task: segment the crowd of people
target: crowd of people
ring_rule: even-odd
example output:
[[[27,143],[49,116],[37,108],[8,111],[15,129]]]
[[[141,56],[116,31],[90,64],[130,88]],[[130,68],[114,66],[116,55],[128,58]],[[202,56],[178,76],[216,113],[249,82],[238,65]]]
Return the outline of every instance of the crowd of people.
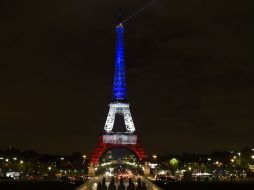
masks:
[[[116,187],[114,178],[111,179],[111,183],[110,181],[108,188],[106,185],[106,181],[104,177],[101,183],[100,181],[97,186],[97,190],[126,190],[126,186],[125,188],[123,179],[120,179],[120,183],[119,183],[118,187]],[[128,187],[127,185],[127,190],[147,190],[145,182],[142,182],[142,184],[140,179],[138,179],[138,182],[136,188],[135,185],[131,179],[132,178],[129,178]]]

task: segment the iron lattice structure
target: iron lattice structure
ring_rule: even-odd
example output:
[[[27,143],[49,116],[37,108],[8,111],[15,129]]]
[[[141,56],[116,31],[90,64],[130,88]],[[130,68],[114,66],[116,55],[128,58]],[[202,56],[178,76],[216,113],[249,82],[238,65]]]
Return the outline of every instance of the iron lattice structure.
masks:
[[[129,107],[129,104],[127,103],[114,102],[109,104],[109,110],[107,118],[105,125],[104,130],[108,133],[112,132],[114,124],[116,114],[118,114],[123,115],[126,128],[127,132],[132,133],[136,132],[135,131],[135,128],[131,115]]]
[[[98,138],[99,140],[95,148],[90,157],[90,161],[94,163],[94,164],[98,164],[99,158],[106,152],[110,149],[122,147],[130,150],[140,160],[144,159],[145,153],[139,142],[138,138],[130,111],[130,107],[128,102],[127,95],[124,59],[124,28],[121,22],[116,27],[116,48],[115,67],[113,89],[113,95],[111,103],[109,105],[109,110],[107,118],[105,123],[104,130],[104,134]],[[124,119],[125,131],[121,132],[117,131],[118,128],[115,124],[116,115],[120,115]],[[115,127],[116,131],[112,131]]]
[[[94,163],[95,165],[98,164],[99,160],[100,157],[109,150],[116,148],[121,148],[121,147],[125,148],[129,150],[140,160],[141,160],[145,157],[145,153],[142,146],[137,142],[136,144],[123,144],[105,143],[102,136],[101,137],[100,135],[99,140],[96,146],[96,147],[92,153],[90,159],[90,161]]]
[[[114,79],[113,90],[113,100],[116,101],[127,101],[127,94],[126,83],[125,74],[124,55],[124,38],[123,36],[124,32],[124,28],[122,24],[120,23],[116,28],[116,39],[117,37],[116,44],[116,48],[115,67]]]

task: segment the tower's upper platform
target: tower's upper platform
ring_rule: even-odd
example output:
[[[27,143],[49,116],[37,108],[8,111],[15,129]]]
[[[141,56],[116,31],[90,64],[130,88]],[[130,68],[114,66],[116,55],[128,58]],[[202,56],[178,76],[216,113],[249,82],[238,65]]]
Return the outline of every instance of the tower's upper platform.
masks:
[[[119,22],[115,29],[116,31],[116,46],[115,65],[114,77],[113,92],[113,101],[119,101],[123,102],[127,101],[127,97],[126,80],[125,74],[124,55],[124,27],[122,23],[120,22]]]

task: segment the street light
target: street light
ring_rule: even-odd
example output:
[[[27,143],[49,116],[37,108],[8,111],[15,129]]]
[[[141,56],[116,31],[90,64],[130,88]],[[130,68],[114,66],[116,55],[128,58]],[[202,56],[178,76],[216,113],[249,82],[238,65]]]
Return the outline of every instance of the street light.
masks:
[[[153,159],[156,160],[157,159],[157,155],[152,155]]]
[[[252,155],[251,158],[254,159],[254,155]]]

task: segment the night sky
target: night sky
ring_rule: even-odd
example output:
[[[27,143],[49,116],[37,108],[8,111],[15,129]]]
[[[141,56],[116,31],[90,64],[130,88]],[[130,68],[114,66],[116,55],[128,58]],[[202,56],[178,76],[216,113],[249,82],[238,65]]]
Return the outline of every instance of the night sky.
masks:
[[[216,0],[159,0],[125,23],[125,58],[127,77],[127,88],[133,119],[145,150],[149,153],[159,154],[189,152],[209,152],[213,150],[230,150],[254,145],[254,77],[253,72],[254,66],[250,56],[251,22],[250,14],[251,10],[250,1],[230,0],[226,1]],[[149,2],[148,0],[68,0],[18,1],[1,0],[0,6],[0,148],[12,146],[24,150],[31,149],[44,153],[71,153],[77,151],[88,153],[93,149],[104,126],[108,110],[108,103],[111,101],[115,51],[115,26],[119,9],[125,18]]]

